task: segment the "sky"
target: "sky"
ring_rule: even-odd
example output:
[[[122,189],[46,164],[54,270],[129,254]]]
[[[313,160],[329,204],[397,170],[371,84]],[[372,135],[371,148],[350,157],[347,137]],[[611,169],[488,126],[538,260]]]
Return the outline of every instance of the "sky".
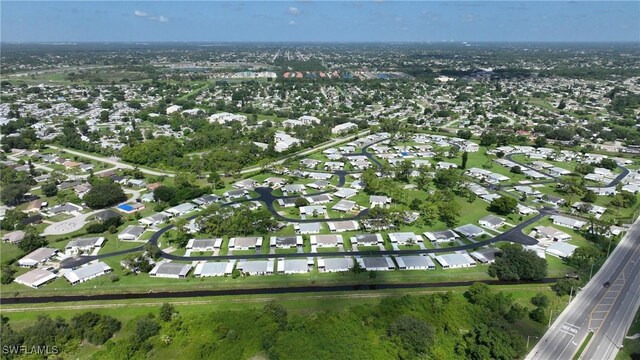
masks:
[[[479,41],[530,42],[544,41],[561,42],[610,42],[627,41],[640,42],[640,1],[394,1],[390,0],[364,1],[198,1],[194,2],[160,1],[131,2],[127,1],[11,1],[1,0],[0,5],[0,41],[5,42],[167,42],[179,41],[218,42],[402,42]]]

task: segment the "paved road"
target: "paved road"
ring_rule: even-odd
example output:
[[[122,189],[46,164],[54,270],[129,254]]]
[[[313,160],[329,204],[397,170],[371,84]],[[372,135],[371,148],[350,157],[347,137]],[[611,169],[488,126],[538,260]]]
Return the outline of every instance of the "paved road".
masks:
[[[48,147],[69,153],[75,155],[97,161],[113,165],[118,168],[129,169],[134,169],[135,166],[125,163],[116,158],[110,158],[88,154],[71,149],[59,147],[52,145],[48,145]],[[142,172],[148,174],[158,176],[162,176],[173,177],[176,175],[173,173],[165,172],[161,171],[153,170],[142,168],[137,168]]]
[[[638,302],[638,290],[640,286],[640,266],[636,266],[640,261],[640,218],[632,226],[602,267],[593,278],[578,294],[553,324],[528,355],[526,360],[571,359],[586,338],[590,329],[595,332],[590,344],[581,358],[597,360],[614,358],[619,344],[628,329]],[[602,286],[606,282],[611,282],[609,289]]]
[[[182,256],[161,252],[161,257],[172,260],[185,261],[225,260],[240,259],[260,259],[278,257],[298,258],[319,257],[363,256],[400,255],[408,255],[449,252],[461,250],[469,250],[488,245],[501,241],[509,241],[519,243],[523,245],[534,245],[538,243],[537,240],[526,235],[521,231],[526,227],[547,215],[555,213],[554,209],[546,208],[541,210],[539,214],[532,218],[492,238],[470,244],[453,247],[430,249],[400,250],[365,251],[335,252],[310,253],[272,254],[258,254],[215,256]],[[71,257],[64,260],[60,263],[61,268],[74,268],[94,260],[117,256],[142,250],[144,245],[141,246],[112,253],[99,254],[94,256],[85,256]],[[149,243],[156,246],[161,235],[173,228],[173,225],[167,225],[152,235],[148,242]],[[336,221],[336,219],[314,219],[313,222],[323,222]],[[304,220],[297,219],[293,219],[292,222],[304,222]],[[191,220],[200,215],[194,215],[186,219]]]
[[[552,175],[546,172],[535,169],[530,166],[530,164],[525,164],[513,159],[512,156],[515,155],[521,155],[525,153],[511,153],[506,155],[505,154],[505,158],[517,164],[521,167],[536,171],[545,175],[553,179],[554,180],[547,180],[532,182],[532,184],[538,184],[553,183],[559,181],[562,177]],[[620,166],[617,168],[621,169],[621,173],[618,175],[611,181],[607,184],[599,187],[604,188],[615,187],[619,183],[629,174],[629,170],[627,168]]]
[[[591,327],[594,331],[594,335],[580,359],[598,360],[615,359],[619,349],[622,345],[623,340],[631,325],[635,314],[640,306],[640,245],[640,221],[638,221],[627,235],[631,239],[632,245],[635,250],[624,267],[622,272],[614,284],[621,287],[618,293],[611,287],[598,306],[598,310],[603,313],[592,313]],[[598,315],[602,321],[593,319]]]
[[[320,144],[310,149],[302,150],[286,156],[265,166],[271,166],[283,164],[286,161],[291,158],[308,155],[318,151],[326,149],[334,146],[341,143],[354,140],[358,138],[366,135],[370,133],[370,130],[366,130],[356,134],[334,139],[334,140]],[[240,174],[250,173],[261,170],[264,166],[253,166],[240,171]]]

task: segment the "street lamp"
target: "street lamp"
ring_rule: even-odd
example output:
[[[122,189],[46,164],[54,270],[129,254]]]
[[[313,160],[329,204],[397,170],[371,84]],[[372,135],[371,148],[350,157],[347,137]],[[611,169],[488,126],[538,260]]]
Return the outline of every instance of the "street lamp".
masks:
[[[530,337],[536,337],[534,338],[539,339],[539,337],[537,336],[527,336],[527,342],[526,347],[528,351],[529,349],[529,343]]]
[[[618,350],[622,349],[623,345],[621,344],[622,345],[617,345],[612,339],[608,337],[606,333],[603,332],[603,335],[615,346]]]

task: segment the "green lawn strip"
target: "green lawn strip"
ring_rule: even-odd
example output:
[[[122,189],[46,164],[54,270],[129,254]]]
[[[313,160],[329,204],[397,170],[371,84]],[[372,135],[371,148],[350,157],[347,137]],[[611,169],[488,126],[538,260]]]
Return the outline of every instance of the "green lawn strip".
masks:
[[[423,294],[437,292],[451,292],[460,294],[467,290],[467,286],[461,287],[434,288],[424,289],[396,289],[351,291],[339,292],[322,292],[290,294],[246,295],[180,298],[104,300],[61,303],[57,302],[29,305],[3,305],[3,316],[8,316],[13,327],[18,328],[34,320],[39,314],[47,313],[67,319],[82,311],[91,311],[106,315],[114,316],[123,321],[152,312],[156,312],[162,303],[172,303],[180,313],[187,314],[192,313],[197,314],[208,311],[227,310],[235,311],[261,307],[267,301],[274,300],[281,304],[290,311],[296,312],[319,311],[335,309],[361,304],[377,303],[381,297],[392,296],[402,296],[408,294]],[[500,285],[491,288],[507,292],[520,304],[533,308],[529,303],[529,299],[539,292],[545,293],[552,299],[557,298],[546,284]],[[566,300],[561,302],[566,305]]]
[[[590,341],[594,334],[594,333],[590,331],[578,350],[574,355],[572,359],[574,360],[578,360],[586,347],[587,347]]]

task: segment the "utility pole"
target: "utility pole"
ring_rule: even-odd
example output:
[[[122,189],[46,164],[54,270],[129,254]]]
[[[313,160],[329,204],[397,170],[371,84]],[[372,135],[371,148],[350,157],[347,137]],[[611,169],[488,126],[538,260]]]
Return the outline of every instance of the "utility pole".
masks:
[[[571,288],[569,302],[570,303],[572,299],[573,289],[573,285]]]

